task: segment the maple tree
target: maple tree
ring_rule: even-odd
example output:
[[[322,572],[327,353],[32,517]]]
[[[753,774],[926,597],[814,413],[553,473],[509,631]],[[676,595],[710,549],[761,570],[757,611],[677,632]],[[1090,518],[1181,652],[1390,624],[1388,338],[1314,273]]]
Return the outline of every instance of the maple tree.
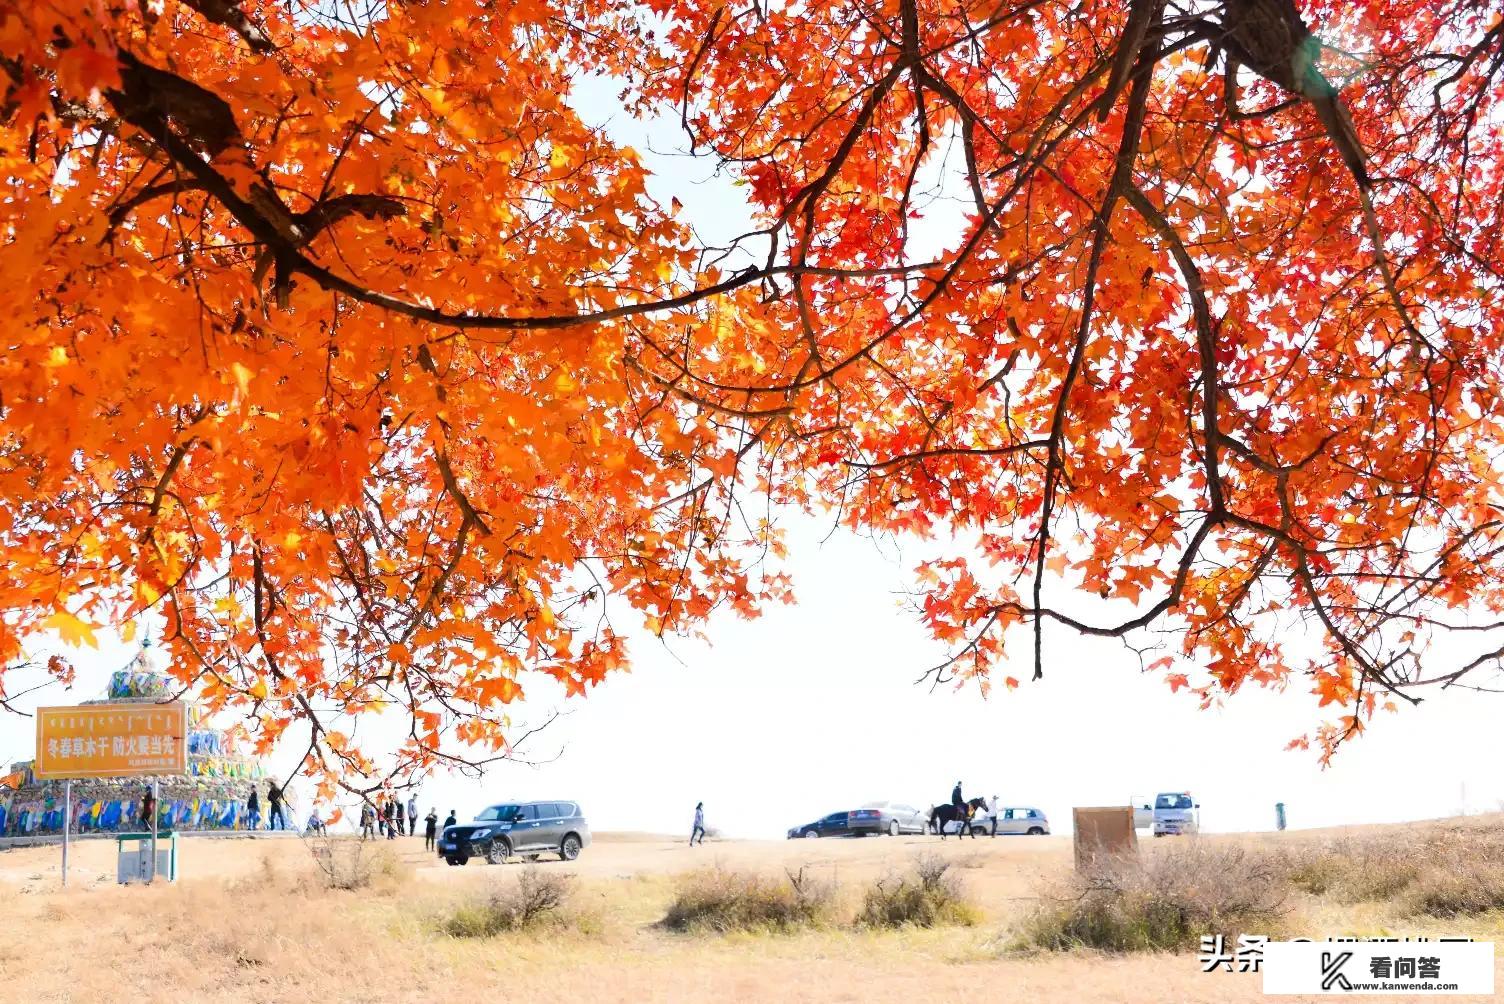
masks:
[[[1176,647],[1151,666],[1204,699],[1301,675],[1338,716],[1314,735],[1328,752],[1384,704],[1497,668],[1500,591],[1501,153],[1504,29],[1497,6],[1479,1],[914,0],[798,5],[710,0],[454,2],[0,0],[0,267],[13,296],[0,325],[0,666],[16,666],[39,629],[79,641],[151,611],[183,685],[251,717],[266,745],[300,722],[322,783],[375,770],[347,723],[362,711],[396,705],[411,719],[393,774],[466,760],[450,738],[507,755],[511,707],[537,673],[580,693],[627,660],[604,600],[625,600],[659,633],[692,631],[722,605],[749,615],[790,595],[777,530],[744,499],[835,510],[851,527],[976,541],[918,569],[924,623],[954,654],[936,673],[987,679],[1015,635],[1029,639],[1034,675],[1044,671],[1046,624],[1139,643],[1167,631]],[[610,77],[631,113],[673,118],[689,150],[738,182],[757,226],[726,246],[702,246],[676,206],[651,199],[643,159],[581,116],[570,95],[588,76]],[[1476,656],[1441,668],[1422,656],[1434,634],[1455,630],[1481,641]],[[920,230],[953,199],[964,209],[940,252],[916,254]],[[1284,641],[1297,620],[1319,629],[1309,650]]]

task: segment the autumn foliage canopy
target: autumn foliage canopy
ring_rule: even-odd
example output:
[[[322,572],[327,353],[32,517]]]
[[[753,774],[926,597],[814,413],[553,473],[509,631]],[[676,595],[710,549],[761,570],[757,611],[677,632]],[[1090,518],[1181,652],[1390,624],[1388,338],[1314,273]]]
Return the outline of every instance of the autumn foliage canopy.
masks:
[[[850,527],[965,541],[915,572],[920,616],[950,655],[938,674],[996,680],[1050,671],[1050,645],[1068,629],[1153,648],[1144,665],[1212,701],[1249,683],[1312,689],[1328,723],[1313,736],[1330,748],[1386,703],[1415,700],[1427,685],[1481,685],[1504,651],[1490,633],[1504,608],[1501,448],[1504,25],[1493,0],[884,0],[799,4],[746,0],[428,0],[0,0],[0,339],[0,666],[16,671],[43,630],[86,643],[95,631],[153,617],[183,686],[248,715],[266,744],[296,725],[324,778],[371,770],[347,723],[366,708],[404,707],[412,723],[396,769],[418,770],[476,747],[507,753],[510,708],[541,673],[581,693],[627,660],[612,623],[630,609],[654,632],[693,632],[718,607],[749,614],[791,595],[772,512],[788,505],[834,512]],[[580,94],[620,94],[616,115],[653,119],[746,197],[756,224],[737,240],[708,246],[639,153],[615,140]],[[1460,659],[1425,654],[1438,633],[1461,631]]]

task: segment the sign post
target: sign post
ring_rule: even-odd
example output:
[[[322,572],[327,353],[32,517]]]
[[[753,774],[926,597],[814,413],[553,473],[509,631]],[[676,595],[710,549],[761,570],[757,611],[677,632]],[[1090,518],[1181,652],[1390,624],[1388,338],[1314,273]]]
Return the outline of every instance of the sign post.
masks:
[[[68,878],[69,848],[72,812],[71,779],[66,779],[64,785],[64,820],[61,877],[62,885],[66,887]]]
[[[37,753],[33,774],[39,779],[151,776],[186,772],[187,706],[180,702],[160,704],[101,704],[37,709]]]
[[[187,773],[187,706],[181,703],[109,703],[37,709],[37,749],[33,772],[38,779],[64,779],[63,882],[66,886],[72,812],[71,781],[75,779],[176,774]],[[157,781],[151,781],[151,869],[155,873],[158,831]]]
[[[157,781],[153,779],[151,783],[152,807],[150,854],[151,865],[150,870],[150,882],[155,880],[158,859],[157,855],[158,823],[160,816]]]

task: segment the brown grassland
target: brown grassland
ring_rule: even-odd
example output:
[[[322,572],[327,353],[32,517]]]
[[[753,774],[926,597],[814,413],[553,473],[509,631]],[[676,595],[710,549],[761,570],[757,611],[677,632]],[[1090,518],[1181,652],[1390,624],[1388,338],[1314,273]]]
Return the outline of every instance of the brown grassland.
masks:
[[[178,884],[125,888],[114,885],[113,841],[76,842],[69,888],[60,888],[57,846],[0,851],[0,901],[7,937],[0,939],[0,1001],[452,1001],[481,997],[562,1001],[916,1001],[922,999],[1149,1002],[1265,1001],[1257,974],[1201,973],[1194,947],[1199,933],[1433,937],[1460,935],[1504,942],[1504,816],[1399,826],[1143,842],[1140,862],[1076,877],[1068,838],[888,838],[781,842],[725,841],[693,849],[661,837],[600,836],[577,862],[450,868],[426,856],[412,838],[355,848],[351,839],[332,840],[319,867],[315,845],[298,839],[184,839]]]

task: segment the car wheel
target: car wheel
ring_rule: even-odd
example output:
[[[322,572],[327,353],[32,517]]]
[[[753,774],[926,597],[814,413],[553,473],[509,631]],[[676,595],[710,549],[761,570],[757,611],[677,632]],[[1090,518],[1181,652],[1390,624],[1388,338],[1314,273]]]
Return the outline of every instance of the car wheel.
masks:
[[[579,856],[581,849],[581,843],[579,837],[573,834],[568,834],[564,838],[561,844],[559,852],[561,859],[565,861],[573,861]]]
[[[813,829],[808,829],[803,832],[802,836],[807,839],[811,839],[818,838],[820,835],[818,831]]]
[[[1036,826],[1028,829],[1027,834],[1036,836],[1045,834],[1042,828]]]
[[[487,849],[485,856],[488,863],[493,864],[504,864],[511,852],[510,845],[504,840],[494,840]]]
[[[900,833],[900,824],[896,819],[891,821],[888,828],[888,832],[890,836],[897,837]]]
[[[449,856],[445,858],[446,863],[451,866],[461,866],[464,862],[457,857]]]

